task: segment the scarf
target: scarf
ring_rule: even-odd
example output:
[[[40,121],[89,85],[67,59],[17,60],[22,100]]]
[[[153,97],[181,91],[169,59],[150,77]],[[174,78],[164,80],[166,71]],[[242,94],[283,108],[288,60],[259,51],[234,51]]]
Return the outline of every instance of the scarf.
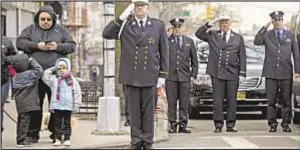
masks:
[[[72,87],[73,85],[73,80],[70,72],[65,72],[64,74],[60,75],[58,75],[58,85],[56,97],[57,101],[61,100],[60,99],[60,85],[63,80],[65,80],[67,84],[67,85]]]

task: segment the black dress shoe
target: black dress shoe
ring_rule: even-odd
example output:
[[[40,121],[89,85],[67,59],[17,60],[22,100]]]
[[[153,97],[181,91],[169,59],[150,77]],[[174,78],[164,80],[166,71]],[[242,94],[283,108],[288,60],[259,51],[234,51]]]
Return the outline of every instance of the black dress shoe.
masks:
[[[176,129],[169,129],[169,133],[177,133]]]
[[[142,148],[145,149],[154,149],[153,144],[145,143],[144,141],[143,146]]]
[[[179,128],[178,134],[179,133],[191,133],[191,130],[189,130],[185,128]]]
[[[124,124],[124,126],[130,126],[130,121],[128,119]]]
[[[176,123],[170,123],[170,126],[169,133],[177,133],[178,124]]]
[[[277,126],[271,126],[269,130],[269,132],[276,132],[277,130]]]
[[[54,134],[52,134],[49,136],[52,141],[52,143],[55,143],[55,138]]]
[[[29,137],[27,137],[26,140],[31,143],[34,144],[39,143],[39,141],[37,139]]]
[[[40,142],[36,139],[32,139],[31,141],[34,145],[35,144]]]
[[[143,148],[143,144],[141,143],[137,143],[135,144],[131,144],[130,149],[142,149]]]
[[[222,128],[216,128],[214,131],[214,133],[221,133],[222,132]]]
[[[288,125],[287,127],[283,127],[283,132],[292,132],[290,127]]]
[[[227,130],[225,131],[230,132],[238,132],[238,130],[234,128],[227,128]]]

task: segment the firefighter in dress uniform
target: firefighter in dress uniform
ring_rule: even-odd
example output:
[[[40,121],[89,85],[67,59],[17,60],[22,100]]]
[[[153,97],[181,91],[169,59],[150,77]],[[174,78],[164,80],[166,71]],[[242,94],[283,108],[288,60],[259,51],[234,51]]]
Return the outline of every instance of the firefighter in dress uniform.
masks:
[[[119,80],[121,84],[125,85],[125,93],[129,108],[129,116],[131,131],[131,149],[149,149],[153,148],[154,128],[154,118],[155,98],[157,95],[157,87],[163,87],[168,74],[169,62],[169,50],[168,39],[165,24],[160,20],[148,16],[149,4],[148,0],[132,0],[132,2],[117,19],[110,22],[105,28],[102,35],[106,39],[118,39],[120,33],[121,50]]]
[[[239,81],[245,80],[246,74],[246,53],[244,41],[243,37],[239,34],[230,29],[231,22],[230,17],[224,14],[222,14],[215,19],[206,23],[197,30],[195,34],[198,38],[208,43],[210,48],[208,59],[207,69],[206,73],[210,75],[212,79],[213,97],[213,117],[215,128],[214,132],[219,134],[222,130],[224,123],[223,104],[225,98],[228,105],[226,122],[227,132],[237,132],[237,129],[235,129],[236,119],[236,108],[237,92],[239,84]],[[208,30],[218,22],[220,25],[220,30]]]
[[[292,54],[293,56],[294,62],[295,78],[299,78],[300,68],[300,60],[298,44],[296,39],[293,33],[283,28],[283,17],[284,13],[281,11],[275,11],[270,13],[271,21],[269,22],[259,30],[255,37],[254,42],[255,45],[265,45],[265,57],[263,71],[262,75],[266,78],[266,92],[268,100],[267,116],[268,122],[269,128],[270,126],[269,132],[276,132],[278,124],[276,118],[276,103],[279,95],[282,105],[282,121],[281,125],[283,129],[283,132],[291,132],[289,125],[291,121],[291,100],[293,77],[293,66],[291,58]],[[267,30],[272,22],[274,28],[271,30]]]
[[[193,39],[190,38],[182,34],[182,24],[184,23],[184,19],[178,18],[173,18],[170,22],[173,27],[173,33],[169,37],[169,75],[166,82],[166,91],[168,103],[168,117],[170,125],[169,133],[177,133],[177,126],[179,125],[178,133],[191,133],[191,131],[187,129],[189,104],[190,99],[191,87],[191,83],[196,79],[198,71],[198,61],[197,54],[195,46]],[[177,123],[177,101],[179,101],[179,123]]]

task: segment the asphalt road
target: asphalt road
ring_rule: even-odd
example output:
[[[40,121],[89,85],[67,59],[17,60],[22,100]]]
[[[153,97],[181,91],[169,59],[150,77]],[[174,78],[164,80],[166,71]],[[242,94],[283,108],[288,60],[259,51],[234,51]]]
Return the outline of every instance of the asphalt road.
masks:
[[[155,144],[155,148],[172,149],[247,149],[300,149],[300,125],[291,125],[292,131],[291,133],[286,133],[282,132],[281,126],[278,126],[276,133],[268,133],[269,128],[267,125],[267,119],[258,119],[258,116],[248,115],[239,115],[236,126],[238,133],[226,133],[226,127],[227,126],[223,127],[223,133],[214,133],[213,130],[214,130],[213,121],[211,120],[211,116],[206,117],[206,119],[196,120],[189,120],[188,128],[192,130],[192,134],[181,134],[183,133],[170,134],[170,141],[162,143]],[[278,120],[279,124],[281,121],[279,118]]]

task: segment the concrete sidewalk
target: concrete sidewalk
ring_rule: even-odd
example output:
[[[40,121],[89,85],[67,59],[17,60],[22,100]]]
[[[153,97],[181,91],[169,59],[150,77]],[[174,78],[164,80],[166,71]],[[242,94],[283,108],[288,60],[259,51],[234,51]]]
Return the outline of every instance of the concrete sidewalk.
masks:
[[[28,149],[59,149],[63,148],[84,149],[107,148],[128,148],[130,145],[130,128],[123,126],[123,130],[127,131],[127,134],[123,135],[95,135],[91,133],[96,130],[96,120],[78,120],[78,124],[77,124],[75,129],[72,130],[72,134],[71,138],[72,146],[68,147],[61,146],[57,147],[53,147],[52,141],[49,137],[50,133],[49,131],[41,131],[40,134],[41,138],[40,138],[39,142],[32,147],[28,147]],[[2,149],[16,149],[16,123],[14,122],[4,114],[4,123],[3,142]],[[169,135],[167,131],[167,122],[164,110],[167,110],[165,106],[161,100],[160,103],[160,107],[162,108],[158,114],[158,118],[155,124],[155,143],[161,142],[169,140]],[[5,109],[15,120],[17,117],[15,103],[14,101],[10,101],[10,103],[5,103]],[[122,119],[122,126],[124,122]]]

